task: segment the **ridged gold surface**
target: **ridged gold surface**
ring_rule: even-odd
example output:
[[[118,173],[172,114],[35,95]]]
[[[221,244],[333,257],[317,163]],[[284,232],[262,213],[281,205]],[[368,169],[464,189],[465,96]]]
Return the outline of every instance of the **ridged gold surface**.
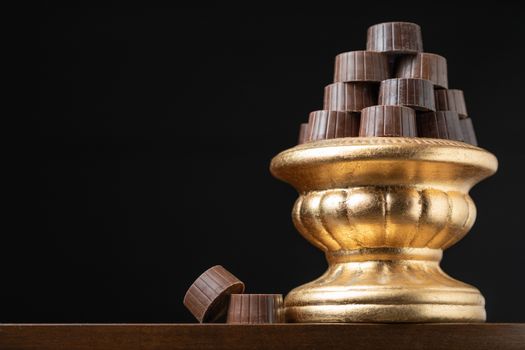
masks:
[[[283,152],[272,160],[271,171],[276,177],[293,185],[300,193],[292,214],[294,224],[305,238],[326,253],[329,267],[326,273],[318,279],[291,291],[285,300],[287,320],[293,322],[477,322],[485,320],[484,300],[477,289],[448,277],[439,267],[441,252],[461,239],[473,225],[476,215],[476,208],[468,192],[473,185],[494,173],[497,168],[497,159],[485,150],[459,142],[444,140],[408,138],[345,138],[313,142],[298,146]]]

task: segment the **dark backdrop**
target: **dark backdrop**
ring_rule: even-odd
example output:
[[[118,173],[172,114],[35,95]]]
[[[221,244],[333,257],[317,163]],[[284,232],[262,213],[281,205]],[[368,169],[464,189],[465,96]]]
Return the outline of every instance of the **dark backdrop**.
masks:
[[[3,245],[0,322],[193,322],[181,301],[187,288],[203,270],[220,263],[246,282],[248,292],[285,292],[320,275],[326,267],[323,255],[296,232],[289,217],[296,195],[294,189],[270,176],[268,168],[271,157],[295,144],[299,124],[305,121],[309,112],[321,108],[323,86],[331,82],[334,56],[341,52],[365,48],[366,27],[379,22],[393,20],[412,21],[422,25],[425,51],[442,54],[448,58],[451,87],[464,89],[481,146],[497,154],[501,165],[497,175],[481,183],[471,192],[478,208],[478,219],[470,234],[446,252],[442,266],[450,275],[478,287],[486,298],[489,321],[525,321],[523,276],[525,240],[523,229],[524,127],[523,99],[525,27],[517,7],[478,7],[475,13],[452,4],[424,9],[420,6],[372,2],[349,2],[347,8],[330,7],[301,11],[221,8],[182,9],[162,8],[63,9],[51,6],[40,7],[18,27],[24,35],[23,82],[28,92],[25,103],[32,111],[21,118],[16,141],[10,147],[22,163],[16,169],[17,184],[5,184],[17,191],[17,201],[8,202]]]

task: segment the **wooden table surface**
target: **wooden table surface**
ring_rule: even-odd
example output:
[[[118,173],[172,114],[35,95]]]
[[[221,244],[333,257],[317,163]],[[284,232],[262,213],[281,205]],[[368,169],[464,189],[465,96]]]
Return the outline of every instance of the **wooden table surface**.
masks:
[[[520,324],[275,324],[271,325],[179,324],[0,324],[0,349],[5,350],[17,349],[60,350],[88,349],[92,350],[107,349],[145,350],[150,349],[283,349],[406,349],[459,349],[463,350],[474,349],[478,350],[487,349],[525,349],[525,324]]]

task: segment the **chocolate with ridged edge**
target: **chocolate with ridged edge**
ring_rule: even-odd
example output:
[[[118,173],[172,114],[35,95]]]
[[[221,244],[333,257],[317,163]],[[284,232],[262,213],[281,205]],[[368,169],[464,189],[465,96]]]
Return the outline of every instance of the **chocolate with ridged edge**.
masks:
[[[225,316],[229,301],[230,294],[239,294],[244,292],[244,283],[220,265],[216,265],[207,270],[195,280],[186,293],[183,303],[196,318],[200,322],[215,322],[220,320]]]
[[[477,146],[478,144],[477,139],[471,118],[463,118],[465,119],[460,119],[460,124],[462,132],[463,137],[463,141],[472,145]]]
[[[440,89],[435,91],[436,111],[454,111],[458,113],[461,118],[467,118],[468,114],[464,97],[464,94],[462,90],[454,89]]]
[[[397,54],[406,54],[415,53],[423,51],[423,44],[420,26],[414,23],[404,22],[388,22],[374,25],[368,28],[367,37],[367,50]]]
[[[381,105],[379,106],[374,106],[363,109],[361,115],[361,123],[359,136],[364,137],[417,137],[416,126],[416,112],[411,108],[400,106],[393,106]]]
[[[323,109],[327,110],[353,112],[360,112],[363,108],[377,104],[377,87],[375,84],[365,83],[348,83],[336,82],[326,86],[324,90],[324,102]]]
[[[434,88],[431,81],[422,79],[400,78],[393,79],[389,79],[381,82],[379,94],[379,105],[397,105],[406,106],[421,111],[435,111],[435,105]]]
[[[459,141],[463,141],[463,134],[461,129],[459,116],[456,112],[450,111],[439,111],[437,112],[430,112],[422,113],[417,116],[417,122],[418,136],[421,137],[447,139]]]
[[[308,123],[301,123],[300,126],[299,134],[298,139],[298,144],[300,144],[304,143],[307,138],[308,128]]]
[[[448,83],[447,62],[444,57],[436,54],[428,53],[419,53],[415,55],[408,55],[400,57],[396,63],[396,67],[394,76],[398,78],[412,78],[431,80],[435,86],[441,88],[448,88]]]
[[[309,129],[309,134],[304,142],[326,139],[345,137],[358,137],[360,121],[360,113],[338,111],[318,110],[310,113],[308,131]]]
[[[378,82],[390,78],[389,59],[387,55],[379,52],[363,51],[352,51],[342,53],[336,56],[335,63],[334,82]]]
[[[281,294],[233,294],[230,298],[226,322],[230,324],[253,324],[276,323],[284,323],[284,319],[283,298]]]

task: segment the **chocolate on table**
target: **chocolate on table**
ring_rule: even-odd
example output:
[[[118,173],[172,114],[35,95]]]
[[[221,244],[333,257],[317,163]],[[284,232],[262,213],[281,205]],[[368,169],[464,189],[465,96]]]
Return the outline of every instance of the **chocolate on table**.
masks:
[[[305,142],[307,137],[308,129],[308,123],[301,123],[299,133],[298,140],[298,144],[301,144]]]
[[[361,120],[359,136],[364,137],[417,137],[416,126],[416,112],[410,108],[401,106],[383,105],[374,106],[363,109],[361,113]]]
[[[353,112],[319,110],[321,111],[315,111],[310,113],[309,122],[309,134],[305,141],[311,141],[343,137],[358,137],[360,121],[360,114]]]
[[[199,276],[190,287],[185,295],[183,303],[196,318],[200,322],[215,322],[221,319],[226,313],[229,301],[230,294],[239,294],[244,292],[244,283],[220,265],[217,265],[212,267]]]
[[[379,105],[398,105],[410,107],[420,111],[435,111],[435,105],[434,88],[431,81],[422,79],[402,78],[397,78],[393,79],[389,79],[381,82],[379,94]]]
[[[397,54],[411,54],[423,51],[422,35],[420,26],[414,23],[404,22],[388,22],[375,25],[368,28],[367,37],[367,50]]]
[[[284,321],[283,298],[281,294],[232,294],[230,298],[226,322],[232,324],[250,324],[273,323],[283,323]]]
[[[472,145],[476,146],[478,145],[477,140],[471,118],[463,118],[465,119],[460,119],[460,125],[462,130],[463,140],[463,141]]]
[[[379,82],[389,78],[389,65],[388,56],[380,52],[362,51],[350,51],[337,55],[335,61],[335,65],[334,82]]]
[[[448,88],[448,83],[447,62],[444,57],[436,54],[428,53],[419,53],[415,55],[406,55],[397,59],[396,66],[395,77],[400,78],[413,78],[424,79],[432,81],[435,86],[441,88]]]
[[[323,109],[328,110],[355,112],[360,112],[363,108],[377,104],[377,87],[375,84],[363,83],[347,83],[338,82],[327,85],[324,90],[324,100]]]
[[[453,111],[438,111],[436,112],[430,112],[422,113],[417,116],[417,128],[419,137],[447,139],[462,141],[463,139],[463,133],[460,124],[459,115]]]
[[[436,111],[454,111],[458,113],[461,118],[467,118],[468,114],[464,97],[463,91],[456,89],[442,89],[438,90],[435,90]]]

